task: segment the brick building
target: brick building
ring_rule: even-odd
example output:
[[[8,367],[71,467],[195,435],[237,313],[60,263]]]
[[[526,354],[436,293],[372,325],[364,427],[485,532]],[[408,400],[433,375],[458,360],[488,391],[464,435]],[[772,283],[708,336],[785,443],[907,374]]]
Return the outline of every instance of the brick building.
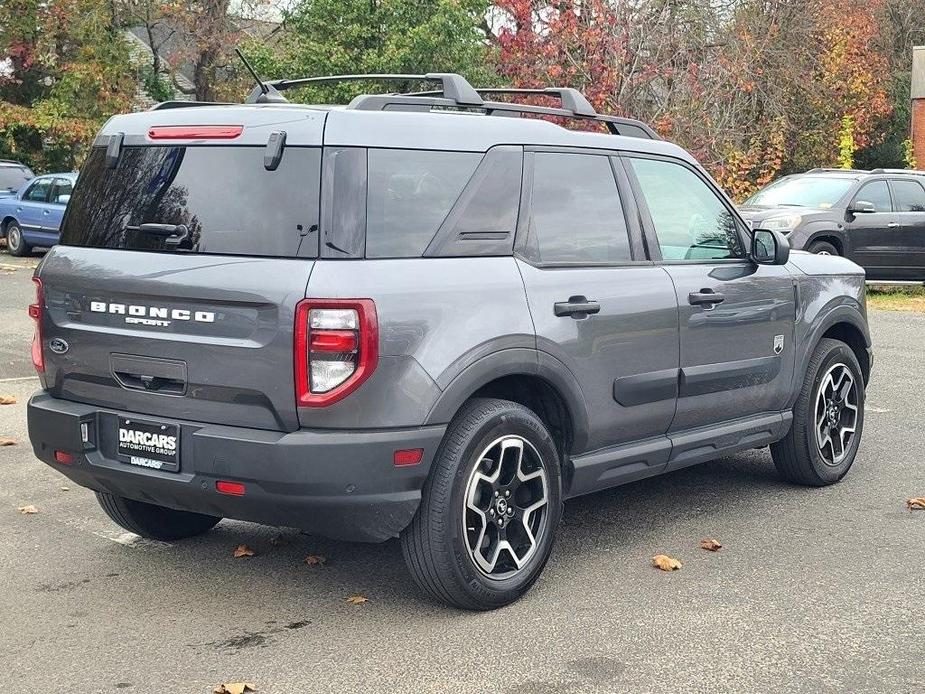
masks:
[[[917,168],[925,170],[925,46],[920,46],[913,49],[912,87],[911,91],[912,105],[912,141]]]

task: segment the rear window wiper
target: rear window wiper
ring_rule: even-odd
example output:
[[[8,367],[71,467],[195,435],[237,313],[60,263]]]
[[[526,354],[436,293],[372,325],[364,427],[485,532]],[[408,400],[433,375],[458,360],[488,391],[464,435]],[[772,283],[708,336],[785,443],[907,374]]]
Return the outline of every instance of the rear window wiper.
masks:
[[[166,246],[176,249],[178,246],[189,238],[189,230],[187,226],[183,224],[178,225],[157,223],[144,223],[140,225],[127,225],[124,229],[154,236],[163,237]]]

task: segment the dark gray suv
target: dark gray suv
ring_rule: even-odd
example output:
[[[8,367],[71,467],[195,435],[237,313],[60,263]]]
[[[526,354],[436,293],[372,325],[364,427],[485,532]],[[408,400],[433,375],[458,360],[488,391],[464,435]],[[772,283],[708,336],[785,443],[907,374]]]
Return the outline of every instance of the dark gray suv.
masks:
[[[847,257],[864,268],[869,279],[925,281],[925,172],[887,169],[868,171],[836,169],[815,169],[803,174],[783,177],[752,196],[741,207],[742,215],[756,226],[786,233],[791,247],[805,249],[812,253]]]
[[[458,75],[425,75],[439,86],[437,92],[360,96],[346,108],[284,104],[278,92],[305,80],[261,84],[245,105],[164,105],[149,112],[114,117],[102,130],[77,182],[58,245],[36,269],[34,361],[44,387],[28,404],[29,432],[37,457],[96,494],[103,509],[118,525],[146,537],[173,540],[204,533],[225,517],[295,527],[329,537],[374,542],[399,537],[409,571],[431,597],[462,608],[491,609],[515,601],[537,580],[548,558],[566,499],[768,444],[784,480],[821,487],[846,475],[860,446],[871,358],[863,271],[849,260],[793,252],[778,232],[750,229],[695,159],[639,122],[597,114],[574,89],[547,90],[554,108],[487,100],[495,91],[516,99],[518,90],[475,90]],[[591,122],[608,132],[569,131],[544,117]]]

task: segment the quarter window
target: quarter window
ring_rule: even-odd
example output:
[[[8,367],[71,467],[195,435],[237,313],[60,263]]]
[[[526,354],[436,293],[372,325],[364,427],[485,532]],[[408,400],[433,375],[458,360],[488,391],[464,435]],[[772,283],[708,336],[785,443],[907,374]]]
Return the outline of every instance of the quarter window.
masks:
[[[422,255],[474,172],[483,155],[475,153],[371,149],[368,153],[368,187],[366,256],[372,258],[418,257]]]
[[[896,199],[896,209],[900,212],[921,212],[925,211],[925,190],[919,182],[908,180],[893,180],[891,183]]]
[[[889,188],[886,181],[877,181],[865,185],[859,191],[855,197],[855,201],[862,201],[874,203],[876,213],[892,211],[892,202],[890,196]]]
[[[630,158],[632,168],[638,180],[656,232],[663,260],[712,260],[744,257],[735,219],[729,209],[711,188],[693,171],[679,164],[661,160]]]
[[[534,154],[534,176],[530,224],[527,243],[523,253],[531,260],[542,263],[611,263],[631,260],[628,232],[620,198],[610,161],[607,156],[542,152]]]

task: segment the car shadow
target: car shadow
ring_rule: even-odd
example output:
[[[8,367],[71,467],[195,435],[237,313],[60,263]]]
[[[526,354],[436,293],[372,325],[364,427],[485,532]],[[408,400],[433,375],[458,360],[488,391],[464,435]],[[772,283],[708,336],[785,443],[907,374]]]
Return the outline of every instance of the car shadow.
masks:
[[[235,521],[224,521],[205,536],[171,544],[142,542],[144,551],[132,552],[116,545],[107,550],[121,557],[120,580],[133,590],[156,596],[163,581],[184,585],[185,600],[210,609],[221,609],[222,605],[253,602],[263,616],[270,634],[295,628],[309,616],[336,604],[352,610],[345,598],[358,593],[396,613],[411,610],[447,614],[446,609],[428,600],[418,591],[405,567],[397,539],[377,545],[328,540],[291,529],[280,529]],[[709,528],[722,517],[750,511],[757,504],[803,491],[799,488],[780,483],[767,450],[747,452],[566,502],[551,566],[560,579],[574,569],[598,558],[602,551],[622,552],[630,541],[656,549],[675,528],[695,522],[698,528]],[[233,549],[244,543],[256,553],[253,557],[233,558]],[[308,555],[324,558],[312,564],[305,562]],[[235,641],[214,647],[235,649]]]

